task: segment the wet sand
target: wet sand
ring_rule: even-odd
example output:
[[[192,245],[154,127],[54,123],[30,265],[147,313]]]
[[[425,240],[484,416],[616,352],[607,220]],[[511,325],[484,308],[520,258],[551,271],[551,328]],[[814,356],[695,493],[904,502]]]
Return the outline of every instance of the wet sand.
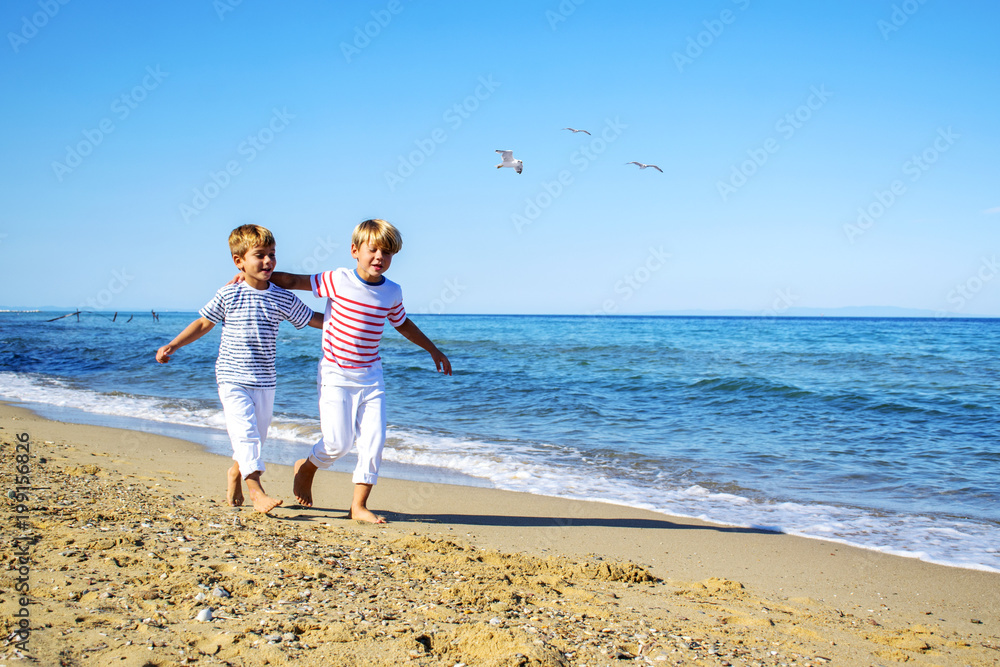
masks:
[[[375,487],[369,505],[390,523],[365,525],[345,518],[353,487],[347,474],[318,472],[312,509],[293,504],[290,467],[270,465],[263,479],[267,491],[285,502],[269,516],[225,504],[225,472],[231,462],[184,441],[144,433],[45,420],[24,409],[0,404],[0,476],[5,502],[3,570],[0,585],[4,645],[0,649],[0,665],[12,665],[22,654],[40,665],[607,665],[630,664],[772,665],[1000,665],[1000,574],[937,565],[818,540],[711,524],[607,504],[580,502],[479,488],[384,479]],[[28,459],[16,460],[18,435],[28,440]],[[22,499],[16,495],[25,480],[31,488]],[[24,619],[30,634],[17,636]]]

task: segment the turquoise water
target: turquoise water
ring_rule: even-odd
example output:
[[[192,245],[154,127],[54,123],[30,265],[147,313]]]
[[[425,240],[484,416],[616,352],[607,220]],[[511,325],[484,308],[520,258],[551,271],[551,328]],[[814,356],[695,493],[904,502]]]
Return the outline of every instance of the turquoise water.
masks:
[[[386,474],[439,479],[564,497],[600,500],[736,525],[765,527],[968,567],[1000,570],[1000,420],[1000,320],[467,316],[424,316],[413,319],[449,355],[456,372],[452,378],[436,374],[428,354],[391,331],[384,342],[383,355],[389,399],[390,438]],[[54,410],[74,408],[79,419],[143,419],[145,423],[186,427],[185,436],[223,453],[226,447],[213,373],[219,330],[180,351],[168,366],[156,365],[152,354],[196,316],[192,313],[165,314],[155,323],[148,313],[113,321],[96,313],[47,323],[50,313],[0,313],[0,397]],[[301,457],[318,435],[315,384],[320,332],[283,326],[278,347],[277,416],[266,449],[275,463]]]

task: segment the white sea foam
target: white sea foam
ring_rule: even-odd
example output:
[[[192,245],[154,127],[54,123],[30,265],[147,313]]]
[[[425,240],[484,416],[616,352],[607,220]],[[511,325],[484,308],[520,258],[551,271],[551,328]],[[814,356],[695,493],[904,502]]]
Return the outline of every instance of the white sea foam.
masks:
[[[715,492],[698,485],[681,488],[652,488],[635,484],[626,479],[593,474],[590,470],[526,458],[519,447],[507,442],[501,452],[494,443],[466,440],[398,429],[393,432],[400,441],[400,446],[386,452],[386,458],[400,462],[449,468],[489,480],[497,488],[580,500],[605,502],[650,510],[668,515],[695,518],[726,525],[777,531],[810,538],[819,538],[946,565],[1000,572],[1000,555],[995,545],[1000,544],[1000,527],[992,524],[934,516],[906,515],[824,504],[768,503],[728,493]]]
[[[384,461],[391,464],[437,468],[484,480],[496,488],[587,501],[597,501],[651,510],[667,515],[697,518],[724,525],[771,530],[842,543],[946,565],[1000,572],[1000,525],[956,518],[883,512],[817,503],[768,503],[730,493],[715,492],[698,484],[674,487],[658,483],[654,486],[630,480],[626,473],[582,467],[579,457],[557,447],[545,448],[536,443],[498,442],[451,437],[420,430],[391,427]],[[61,380],[15,373],[0,373],[0,399],[79,410],[89,414],[182,426],[224,434],[225,425],[220,407],[212,402],[105,393],[74,387]],[[285,464],[301,453],[301,446],[314,444],[320,434],[318,420],[294,420],[277,415],[269,432],[269,460]]]
[[[195,400],[130,395],[119,392],[107,393],[74,387],[63,380],[12,373],[0,373],[0,399],[47,405],[78,410],[91,414],[125,418],[197,428],[225,430],[225,420],[220,406],[216,400],[212,406]],[[269,439],[279,439],[291,442],[312,444],[318,439],[320,432],[318,420],[295,421],[276,416],[268,432]]]

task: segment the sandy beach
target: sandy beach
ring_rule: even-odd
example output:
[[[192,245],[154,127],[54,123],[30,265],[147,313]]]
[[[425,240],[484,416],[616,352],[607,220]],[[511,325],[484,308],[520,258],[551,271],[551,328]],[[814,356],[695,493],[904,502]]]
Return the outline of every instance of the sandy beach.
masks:
[[[314,489],[316,508],[298,507],[291,495],[291,467],[269,465],[264,487],[286,503],[268,516],[225,505],[225,459],[188,442],[144,433],[50,421],[18,407],[0,405],[5,561],[0,587],[4,641],[0,663],[52,665],[600,665],[623,664],[777,665],[1000,665],[1000,574],[942,566],[818,540],[710,524],[617,506],[467,487],[383,479],[373,491],[371,507],[390,522],[376,527],[345,518],[352,487],[346,474],[319,472]]]

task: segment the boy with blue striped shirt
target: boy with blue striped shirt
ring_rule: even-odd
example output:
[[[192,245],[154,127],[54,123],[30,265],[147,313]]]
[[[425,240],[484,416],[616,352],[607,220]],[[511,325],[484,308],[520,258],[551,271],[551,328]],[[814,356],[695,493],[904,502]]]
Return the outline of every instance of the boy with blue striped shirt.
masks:
[[[224,286],[199,312],[200,317],[189,325],[172,341],[157,351],[156,358],[159,363],[168,363],[175,350],[200,338],[221,322],[223,327],[216,372],[218,388],[233,449],[234,464],[228,470],[227,501],[231,506],[241,506],[244,500],[242,482],[246,482],[249,496],[255,510],[267,514],[283,501],[267,496],[259,479],[265,469],[261,452],[272,416],[276,382],[275,363],[277,329],[280,322],[287,320],[299,329],[309,326],[323,328],[323,314],[314,312],[292,293],[269,282],[275,267],[275,240],[270,231],[258,225],[243,225],[230,233],[229,244],[234,262],[245,278],[240,282]]]

